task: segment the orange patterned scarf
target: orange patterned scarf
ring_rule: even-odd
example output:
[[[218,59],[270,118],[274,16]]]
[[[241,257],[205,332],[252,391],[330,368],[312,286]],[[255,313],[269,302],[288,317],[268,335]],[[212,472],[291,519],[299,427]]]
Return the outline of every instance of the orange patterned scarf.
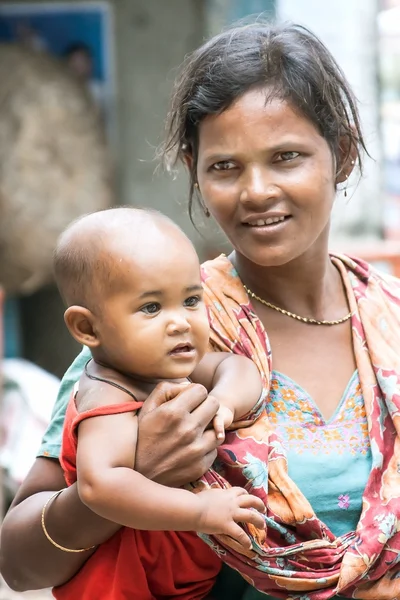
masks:
[[[316,516],[311,505],[288,475],[285,449],[265,411],[250,426],[227,434],[214,468],[195,484],[196,489],[240,485],[264,500],[266,507],[266,531],[259,531],[251,526],[245,527],[253,542],[253,549],[246,553],[227,536],[202,536],[227,564],[238,570],[255,588],[279,598],[305,600],[325,600],[338,594],[366,600],[394,600],[400,597],[400,280],[377,272],[364,262],[344,256],[331,256],[341,274],[351,308],[354,351],[366,410],[373,462],[371,472],[363,497],[362,513],[356,530],[337,538]],[[269,341],[262,324],[255,313],[235,269],[225,255],[203,265],[203,281],[212,330],[211,343],[216,350],[233,352],[247,356],[256,363],[262,376],[266,397],[268,393],[272,367]]]

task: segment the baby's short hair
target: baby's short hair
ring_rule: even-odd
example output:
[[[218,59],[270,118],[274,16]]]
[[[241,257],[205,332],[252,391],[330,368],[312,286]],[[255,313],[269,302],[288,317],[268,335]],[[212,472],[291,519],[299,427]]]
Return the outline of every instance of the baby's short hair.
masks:
[[[111,253],[107,251],[107,244],[112,236],[119,236],[128,235],[130,239],[135,237],[135,229],[145,226],[150,223],[156,224],[162,222],[171,225],[179,230],[178,226],[166,216],[156,210],[133,207],[116,207],[82,216],[69,225],[59,238],[54,254],[53,268],[56,282],[60,293],[67,306],[78,305],[93,310],[97,303],[96,297],[100,294],[106,293],[110,286],[112,275],[109,260]]]

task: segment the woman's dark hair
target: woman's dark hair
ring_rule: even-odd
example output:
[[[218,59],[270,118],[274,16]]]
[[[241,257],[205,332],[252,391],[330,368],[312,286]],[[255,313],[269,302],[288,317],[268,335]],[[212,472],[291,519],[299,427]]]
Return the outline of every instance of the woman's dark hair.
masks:
[[[187,156],[191,157],[189,212],[192,217],[194,185],[196,181],[198,146],[198,126],[206,116],[221,113],[239,97],[252,88],[266,87],[266,100],[277,97],[288,101],[313,123],[327,142],[337,160],[339,174],[345,160],[339,164],[339,150],[349,153],[356,150],[360,171],[362,166],[362,150],[366,150],[361,129],[356,99],[342,71],[331,54],[320,40],[306,28],[300,25],[257,22],[252,24],[233,27],[214,37],[187,57],[175,82],[170,110],[167,120],[167,135],[161,153],[168,170]]]

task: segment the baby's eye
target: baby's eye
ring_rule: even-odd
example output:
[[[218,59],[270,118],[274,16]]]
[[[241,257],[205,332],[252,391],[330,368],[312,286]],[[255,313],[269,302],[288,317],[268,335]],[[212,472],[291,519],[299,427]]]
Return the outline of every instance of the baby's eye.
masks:
[[[184,301],[184,306],[191,307],[195,307],[198,305],[201,300],[200,296],[191,296]]]
[[[160,311],[161,307],[159,303],[149,303],[142,307],[140,310],[146,314],[153,315]]]
[[[229,160],[224,160],[226,161],[222,161],[215,163],[212,167],[212,169],[218,171],[224,171],[233,169],[236,166],[234,162]]]
[[[280,159],[283,161],[288,161],[293,160],[299,156],[300,155],[299,152],[293,151],[287,151],[289,152],[284,152],[279,155]]]

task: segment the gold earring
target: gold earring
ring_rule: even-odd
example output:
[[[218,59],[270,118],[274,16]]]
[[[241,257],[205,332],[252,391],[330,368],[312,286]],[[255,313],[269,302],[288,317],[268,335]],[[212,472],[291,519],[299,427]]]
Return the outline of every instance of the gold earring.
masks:
[[[344,197],[347,198],[347,185],[348,175],[346,175],[346,186],[344,190]]]
[[[200,197],[199,201],[205,215],[208,219],[210,217],[210,213],[207,207],[204,203],[202,199]],[[199,194],[200,196],[199,184],[196,182],[195,181],[194,186]]]

